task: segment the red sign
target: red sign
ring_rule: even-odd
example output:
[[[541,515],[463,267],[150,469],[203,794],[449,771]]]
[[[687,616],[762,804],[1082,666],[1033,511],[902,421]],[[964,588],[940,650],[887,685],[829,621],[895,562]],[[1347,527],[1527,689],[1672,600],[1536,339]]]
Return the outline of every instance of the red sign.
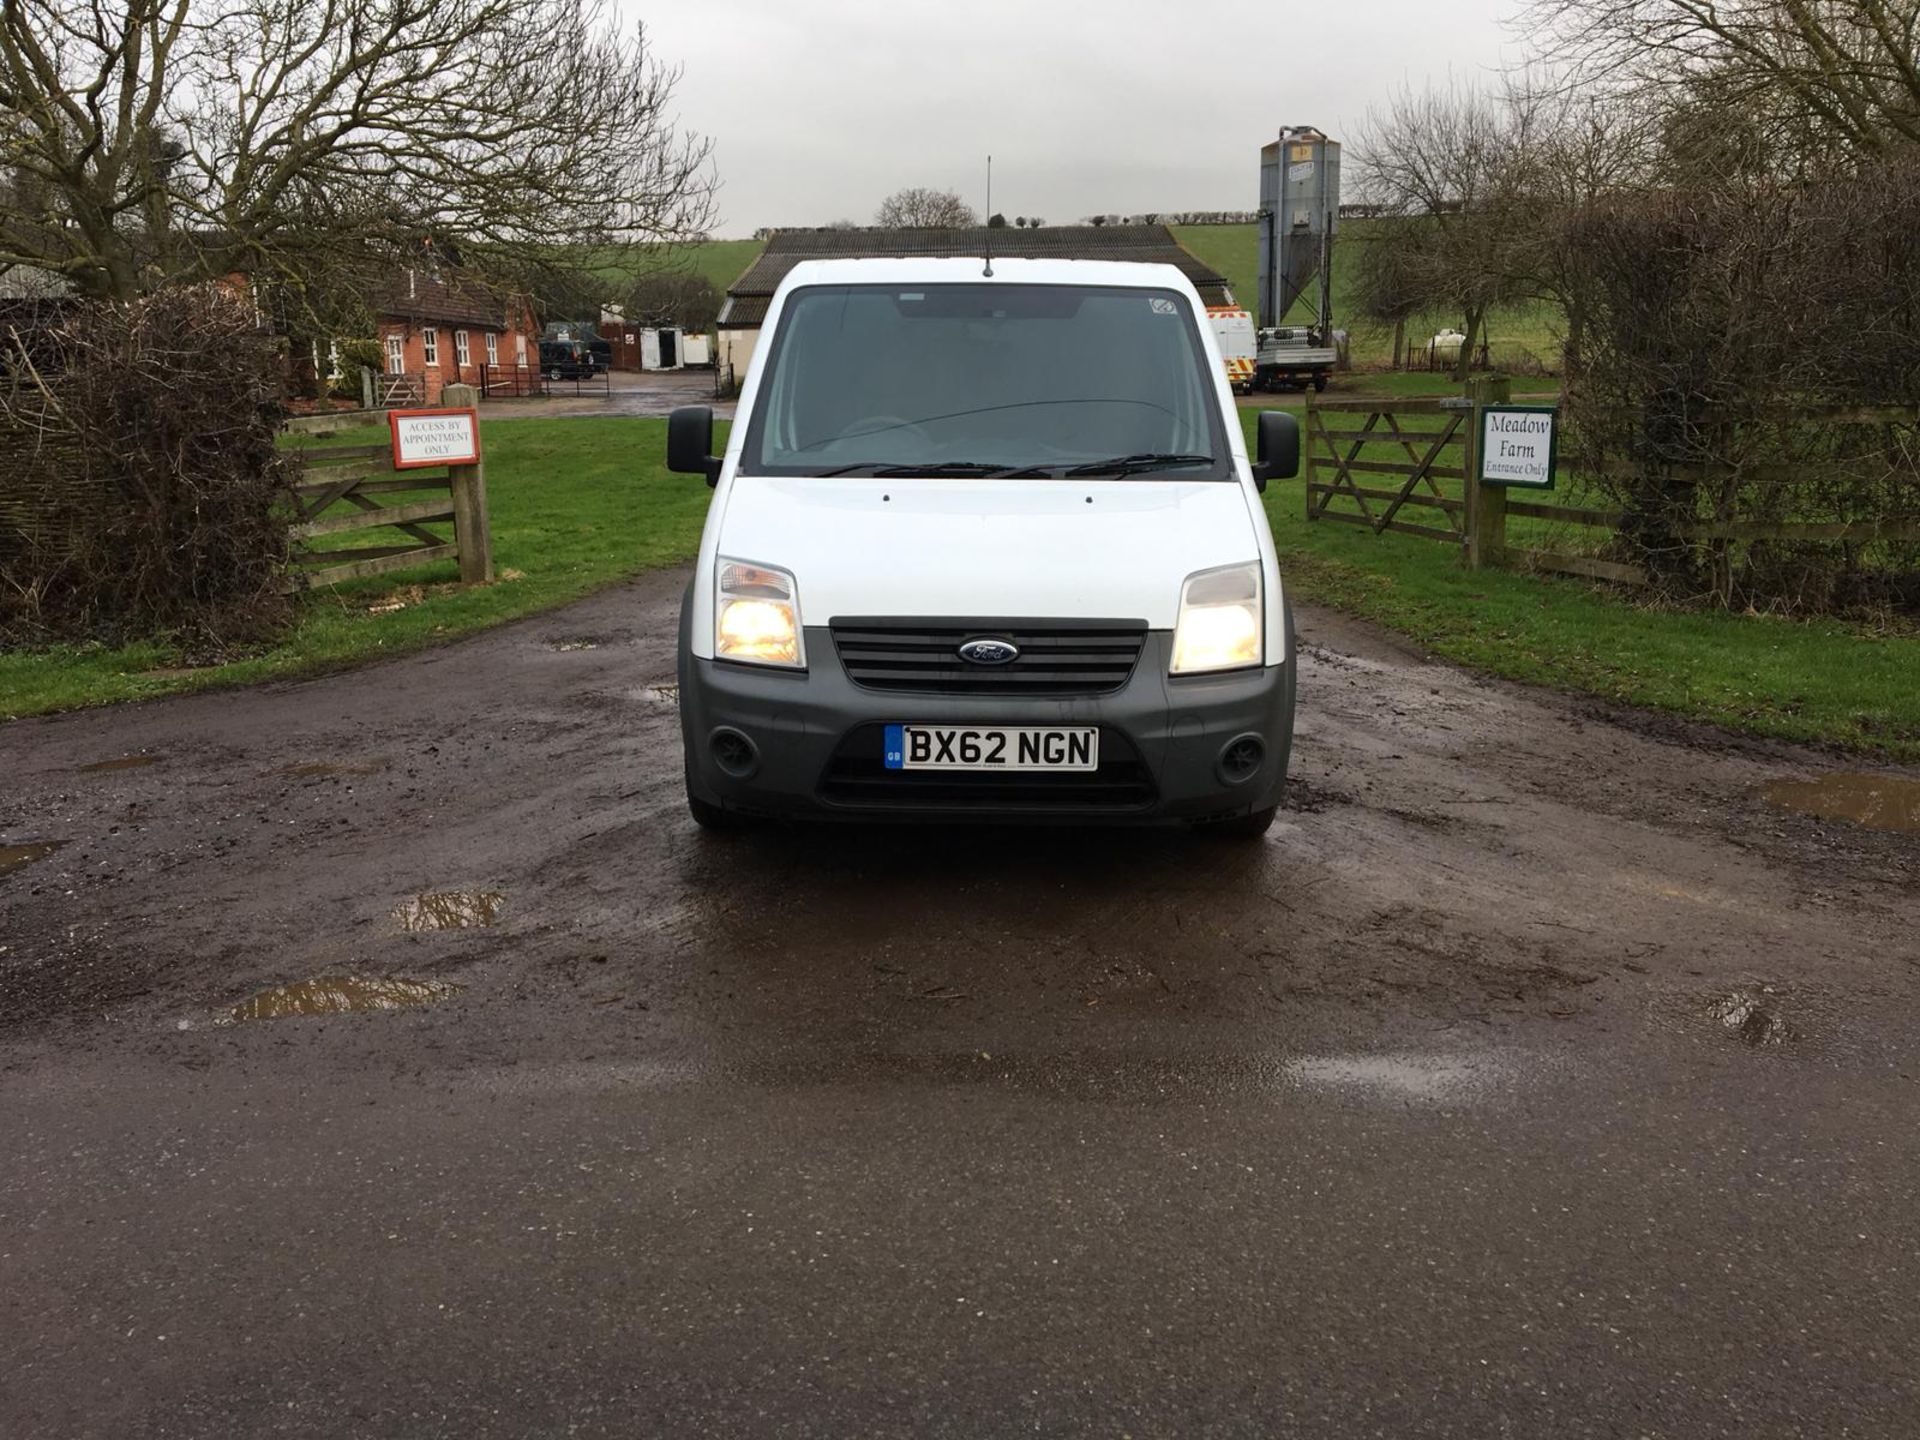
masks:
[[[394,469],[476,464],[481,460],[477,411],[471,408],[434,408],[389,411]]]

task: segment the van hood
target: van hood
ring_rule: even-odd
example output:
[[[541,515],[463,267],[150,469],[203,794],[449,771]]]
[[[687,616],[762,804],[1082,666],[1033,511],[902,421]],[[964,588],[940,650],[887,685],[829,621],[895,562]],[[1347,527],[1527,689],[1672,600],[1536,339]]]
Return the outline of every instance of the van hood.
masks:
[[[734,476],[717,544],[718,555],[781,567],[795,574],[804,625],[857,616],[1144,620],[1151,629],[1171,629],[1176,621],[1182,580],[1196,570],[1258,559],[1261,551],[1245,492],[1239,483],[1142,477],[1122,480],[890,479]]]

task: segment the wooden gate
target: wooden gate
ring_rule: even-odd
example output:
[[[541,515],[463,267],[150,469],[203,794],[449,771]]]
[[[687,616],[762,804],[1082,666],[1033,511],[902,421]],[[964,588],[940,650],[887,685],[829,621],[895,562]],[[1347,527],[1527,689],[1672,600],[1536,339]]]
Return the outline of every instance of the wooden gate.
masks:
[[[300,513],[290,532],[295,542],[294,570],[282,587],[290,591],[376,575],[445,558],[458,558],[462,581],[481,584],[493,578],[482,466],[476,465],[395,471],[390,444],[309,449],[301,454],[302,478],[296,489]],[[398,532],[407,542],[318,549],[301,543],[376,528]],[[450,533],[428,527],[452,527]]]
[[[1456,398],[1316,401],[1310,394],[1306,414],[1306,518],[1363,525],[1377,533],[1392,530],[1464,546],[1468,537],[1464,480],[1471,467],[1471,402]],[[1411,506],[1431,523],[1399,518]]]

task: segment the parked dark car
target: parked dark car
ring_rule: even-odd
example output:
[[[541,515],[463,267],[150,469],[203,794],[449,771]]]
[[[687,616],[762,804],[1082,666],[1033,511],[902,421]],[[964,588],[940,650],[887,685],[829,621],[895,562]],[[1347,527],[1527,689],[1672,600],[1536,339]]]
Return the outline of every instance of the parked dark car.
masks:
[[[595,375],[609,372],[612,364],[612,344],[599,338],[588,342],[588,350]]]
[[[551,380],[592,378],[596,372],[592,356],[586,345],[581,342],[568,340],[542,340],[539,345],[540,369],[544,376]]]

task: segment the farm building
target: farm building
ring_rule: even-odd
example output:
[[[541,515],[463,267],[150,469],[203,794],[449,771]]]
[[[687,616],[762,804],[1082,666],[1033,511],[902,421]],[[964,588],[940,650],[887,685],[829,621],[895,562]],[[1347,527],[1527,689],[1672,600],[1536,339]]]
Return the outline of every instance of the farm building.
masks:
[[[597,334],[609,345],[611,368],[624,371],[674,369],[711,364],[709,337],[676,324],[646,324],[626,318],[617,307],[609,307],[602,312]]]
[[[794,265],[807,260],[838,258],[975,256],[983,254],[990,240],[993,254],[1004,257],[1124,261],[1173,264],[1184,272],[1208,306],[1234,303],[1227,279],[1184,249],[1165,225],[1107,225],[1040,228],[783,230],[774,232],[761,254],[729,289],[717,321],[717,365],[743,378],[774,291]]]
[[[482,384],[482,365],[492,369],[537,367],[539,328],[528,297],[506,292],[457,271],[410,267],[384,287],[369,301],[385,361],[382,385],[397,400],[429,405],[437,403],[445,383]]]

